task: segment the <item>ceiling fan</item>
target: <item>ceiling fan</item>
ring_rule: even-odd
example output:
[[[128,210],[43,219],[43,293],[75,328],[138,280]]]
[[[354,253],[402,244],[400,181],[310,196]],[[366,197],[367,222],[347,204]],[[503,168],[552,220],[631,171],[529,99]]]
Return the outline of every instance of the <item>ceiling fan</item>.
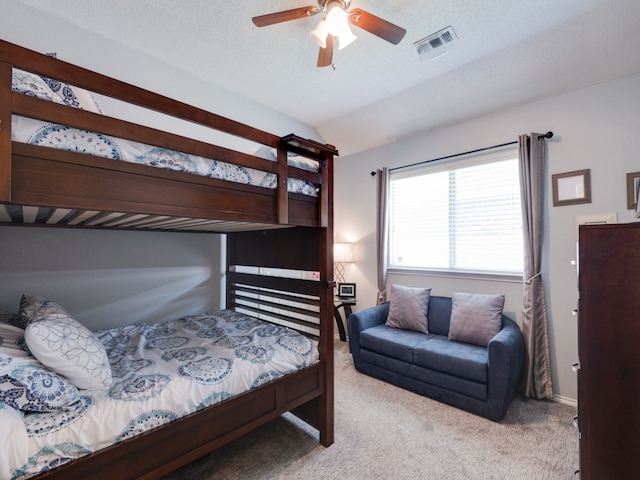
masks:
[[[257,16],[252,18],[253,23],[258,27],[262,27],[287,21],[299,19],[323,13],[323,17],[315,28],[310,32],[310,36],[320,48],[317,63],[318,67],[328,66],[332,64],[334,45],[337,39],[338,49],[342,49],[351,43],[357,38],[349,28],[349,24],[353,25],[369,32],[395,45],[399,43],[406,34],[406,30],[383,19],[358,8],[349,10],[350,0],[318,0],[318,6],[308,6]]]

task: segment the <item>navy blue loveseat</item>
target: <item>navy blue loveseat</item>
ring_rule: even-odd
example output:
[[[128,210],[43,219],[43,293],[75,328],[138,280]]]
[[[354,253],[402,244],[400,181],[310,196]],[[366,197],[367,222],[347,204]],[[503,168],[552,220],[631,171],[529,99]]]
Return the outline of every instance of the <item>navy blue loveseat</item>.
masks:
[[[492,420],[499,421],[503,418],[516,392],[521,376],[525,354],[524,340],[520,329],[514,321],[502,314],[501,329],[485,347],[449,340],[448,335],[452,304],[451,298],[432,296],[428,303],[429,334],[385,326],[390,304],[384,304],[354,313],[348,319],[348,329],[349,343],[355,367],[359,371],[406,389]]]

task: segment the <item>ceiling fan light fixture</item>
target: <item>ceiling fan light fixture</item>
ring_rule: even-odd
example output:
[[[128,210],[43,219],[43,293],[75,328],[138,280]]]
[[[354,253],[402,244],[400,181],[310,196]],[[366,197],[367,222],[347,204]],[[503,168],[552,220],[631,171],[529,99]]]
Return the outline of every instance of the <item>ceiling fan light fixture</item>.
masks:
[[[327,5],[326,21],[328,26],[328,32],[335,36],[339,36],[342,31],[346,28],[348,28],[348,16],[346,12],[342,7],[342,3],[338,1],[330,1]]]
[[[352,33],[351,29],[347,25],[345,29],[338,35],[339,45],[338,49],[341,50],[349,45],[358,38]]]
[[[317,0],[318,7],[310,6],[290,9],[253,17],[252,21],[257,27],[261,27],[304,18],[322,13],[324,17],[318,23],[309,33],[310,37],[321,48],[318,54],[317,67],[331,66],[336,38],[338,43],[337,47],[342,50],[358,38],[351,32],[350,23],[396,46],[405,36],[406,30],[383,19],[358,8],[350,9],[351,0]]]
[[[328,33],[338,38],[339,44],[339,50],[341,50],[355,41],[357,37],[354,35],[349,26],[349,18],[345,8],[345,3],[338,0],[332,0],[327,3],[326,7],[327,9],[326,22]]]
[[[313,41],[321,48],[326,48],[326,39],[329,32],[327,23],[325,19],[322,19],[318,24],[309,34]]]

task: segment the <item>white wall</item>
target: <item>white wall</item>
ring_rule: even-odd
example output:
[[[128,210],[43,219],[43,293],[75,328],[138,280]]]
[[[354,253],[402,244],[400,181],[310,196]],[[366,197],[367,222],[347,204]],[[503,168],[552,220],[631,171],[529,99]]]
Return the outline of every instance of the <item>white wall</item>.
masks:
[[[142,321],[155,321],[221,307],[221,279],[223,240],[215,234],[98,231],[42,228],[0,227],[0,308],[16,312],[22,292],[47,297],[59,303],[91,329]],[[0,39],[44,53],[57,52],[58,58],[168,96],[281,136],[294,132],[304,137],[318,138],[317,132],[311,127],[255,102],[226,91],[164,63],[33,9],[13,0],[3,0],[0,18]],[[224,138],[225,146],[245,151],[257,148],[234,138]],[[185,135],[201,138],[192,126],[179,125]],[[103,106],[109,115],[117,115],[108,104]],[[220,135],[206,137],[214,143],[221,140]]]
[[[577,398],[576,377],[570,365],[577,360],[577,319],[570,313],[577,305],[576,267],[570,264],[576,257],[577,228],[576,216],[616,213],[619,223],[633,221],[632,211],[626,208],[626,173],[640,171],[640,157],[635,147],[640,125],[640,74],[613,81],[418,135],[372,150],[340,158],[335,163],[335,241],[355,241],[355,264],[349,266],[346,273],[347,281],[356,281],[358,291],[358,310],[375,304],[376,283],[375,206],[376,179],[369,172],[383,166],[394,167],[515,140],[522,133],[554,131],[555,137],[548,142],[545,218],[545,245],[543,263],[543,278],[546,289],[554,392],[562,400],[570,402]],[[521,323],[520,309],[522,292],[521,283],[501,283],[422,276],[396,276],[390,277],[390,282],[419,286],[432,286],[434,294],[448,295],[453,290],[479,292],[505,293],[507,297],[505,312]],[[552,207],[551,174],[582,169],[591,169],[592,203],[558,207]]]
[[[13,0],[3,0],[0,18],[0,39],[43,53],[56,52],[59,59],[63,60],[167,96],[283,137],[293,132],[305,138],[320,139],[317,131],[307,125],[246,98],[225,90],[147,55],[141,54],[113,40],[107,39],[51,16]],[[225,138],[225,146],[248,151],[246,144],[233,137]],[[213,142],[219,142],[221,137],[216,135],[208,137]],[[225,74],[223,67],[220,74]]]
[[[124,232],[37,227],[20,227],[6,226],[0,228],[0,309],[17,312],[21,295],[25,293],[51,299],[64,307],[77,319],[92,329],[124,325],[137,322],[154,322],[220,308],[224,301],[221,292],[224,264],[221,254],[221,236],[213,234],[129,231]]]

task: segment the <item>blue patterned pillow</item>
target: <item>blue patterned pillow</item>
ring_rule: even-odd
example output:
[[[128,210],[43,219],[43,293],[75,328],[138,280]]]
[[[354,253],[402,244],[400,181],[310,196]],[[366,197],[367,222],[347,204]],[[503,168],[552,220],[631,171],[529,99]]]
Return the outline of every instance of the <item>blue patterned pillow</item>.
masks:
[[[14,326],[23,328],[21,320],[19,315],[15,313],[0,309],[0,324],[6,324]]]
[[[63,315],[69,315],[69,313],[61,306],[44,298],[23,294],[20,301],[19,310],[18,315],[19,315],[22,328],[26,328],[30,323],[38,319],[46,316]]]
[[[103,113],[89,92],[78,87],[70,85],[54,79],[42,76],[42,79],[54,94],[58,96],[60,103],[76,108],[94,112],[95,113]],[[57,53],[47,53],[46,55],[57,59]]]
[[[12,90],[18,93],[38,98],[56,103],[62,104],[64,103],[56,93],[52,91],[40,76],[23,71],[18,69],[14,69],[12,75]]]
[[[59,410],[76,401],[80,398],[77,388],[58,375],[42,367],[34,365],[20,365],[9,372],[0,376],[0,401],[18,410],[29,412],[51,412]]]
[[[25,330],[25,340],[30,351],[40,362],[52,370],[67,378],[80,389],[106,390],[112,385],[112,374],[106,351],[103,345],[95,334],[73,318],[63,307],[52,301],[38,297],[23,295],[21,302],[21,315],[27,317],[28,324]]]
[[[24,337],[24,329],[14,326],[10,324],[0,323],[0,366],[5,363],[3,360],[8,357],[14,357],[29,358],[31,356],[27,349]]]

